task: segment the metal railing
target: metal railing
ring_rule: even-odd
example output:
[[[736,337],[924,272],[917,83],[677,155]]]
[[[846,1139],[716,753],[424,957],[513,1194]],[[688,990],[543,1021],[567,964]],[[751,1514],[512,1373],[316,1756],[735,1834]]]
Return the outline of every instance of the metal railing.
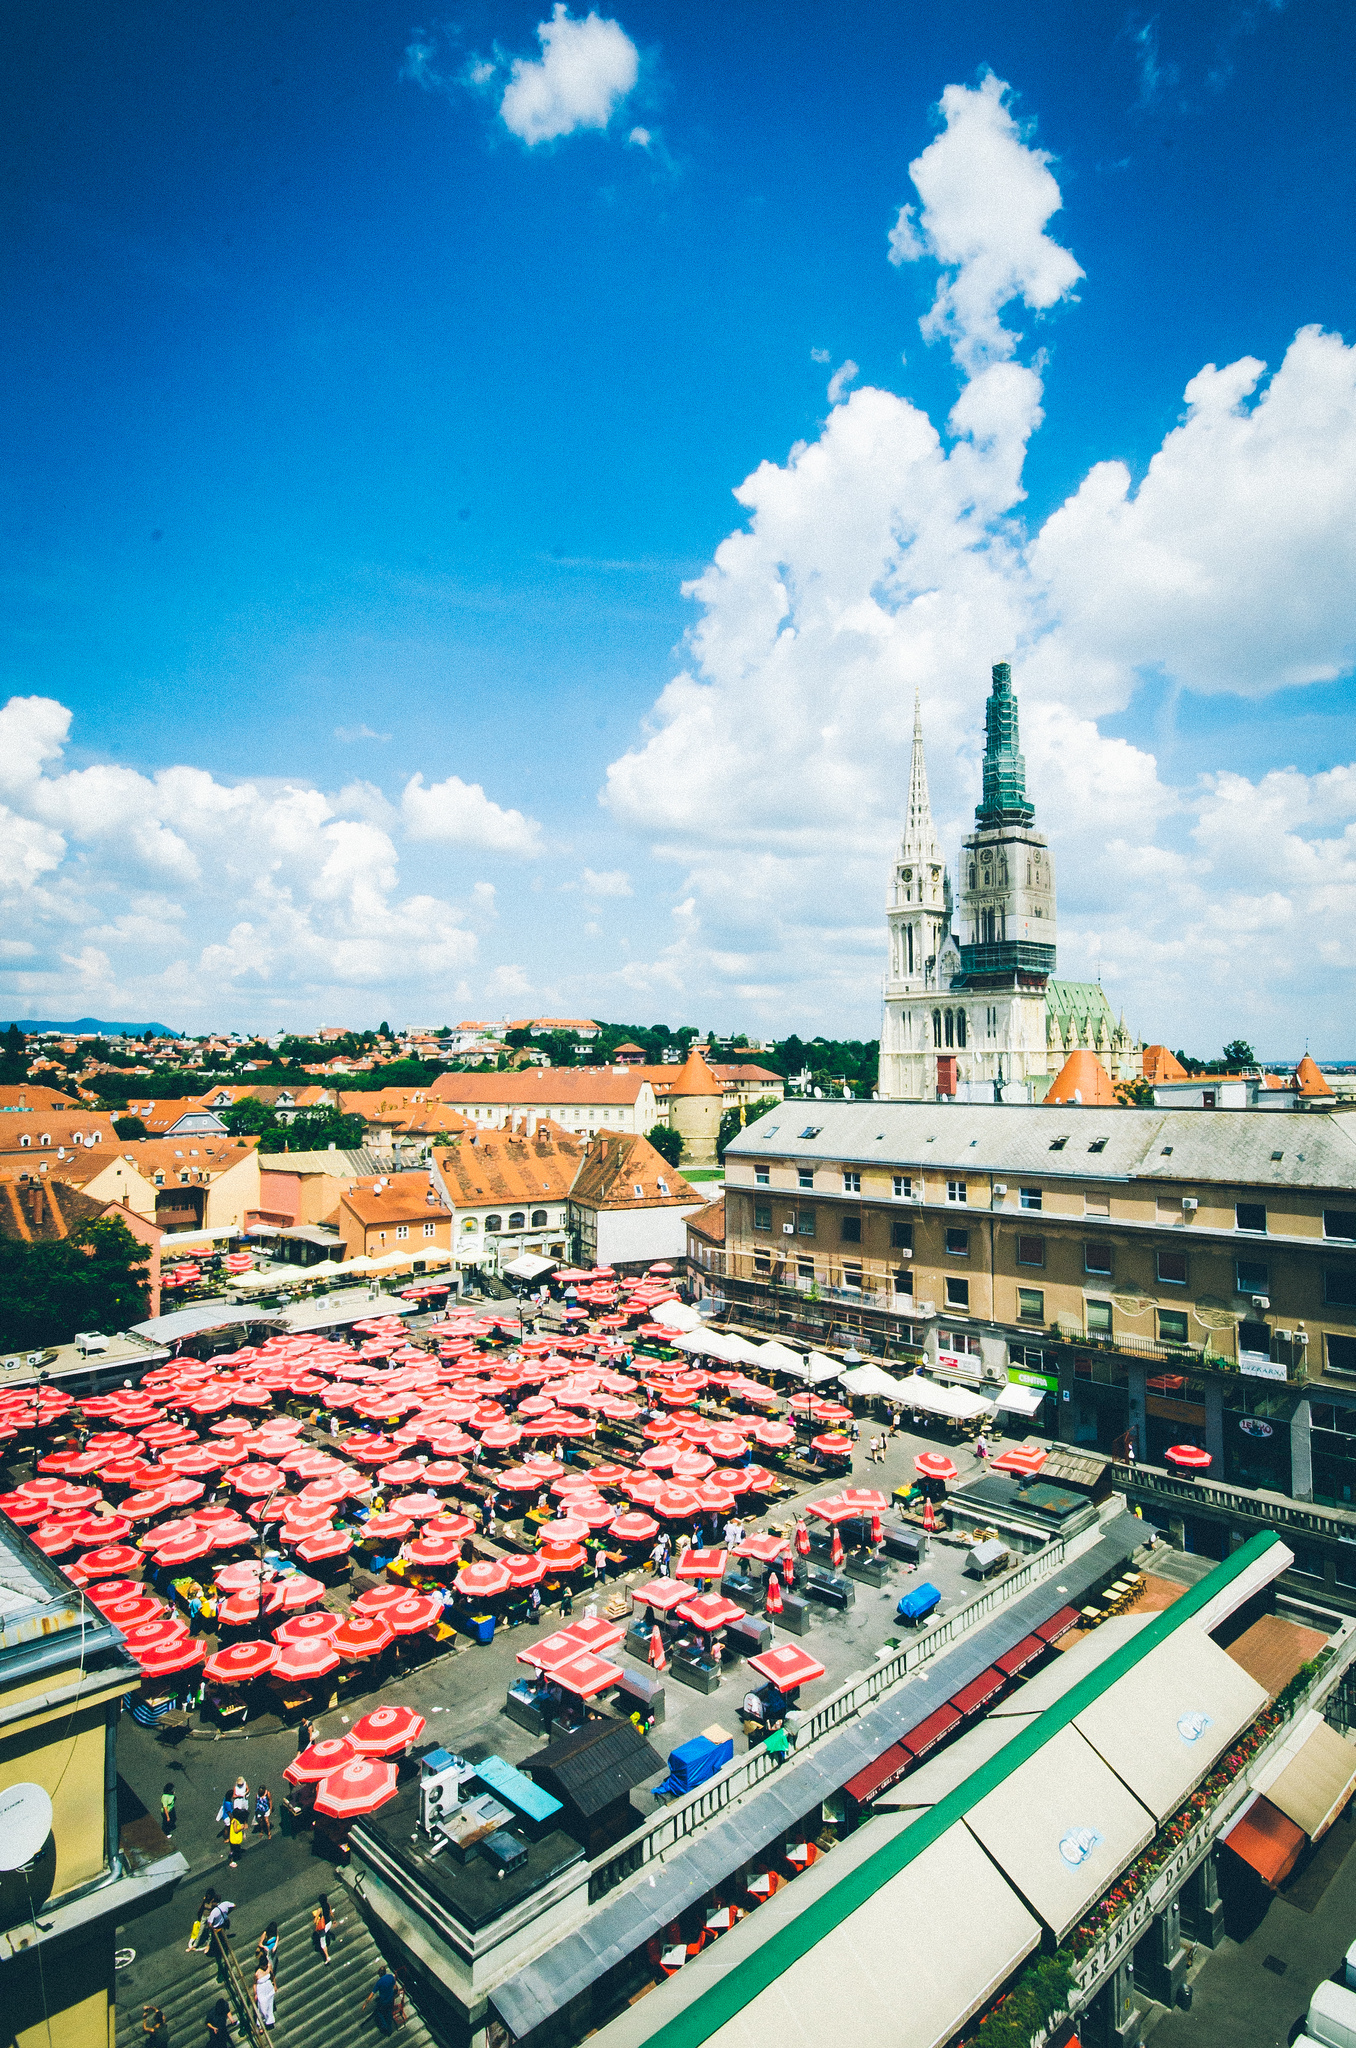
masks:
[[[1055,1538],[1004,1576],[983,1586],[973,1599],[875,1664],[870,1671],[854,1675],[803,1717],[795,1737],[794,1750],[801,1751],[875,1702],[885,1693],[1006,1604],[1061,1570],[1069,1550],[1066,1539]],[[733,1760],[717,1777],[657,1814],[590,1871],[589,1903],[596,1902],[655,1858],[674,1848],[780,1768],[760,1744]]]
[[[1272,1497],[1211,1479],[1188,1479],[1162,1468],[1112,1459],[1113,1485],[1128,1495],[1179,1505],[1187,1509],[1213,1508],[1233,1518],[1248,1519],[1273,1528],[1349,1542],[1356,1541],[1356,1511],[1317,1507],[1282,1496]]]
[[[209,1951],[215,1955],[229,1994],[236,2009],[239,2026],[248,2036],[254,2048],[271,2048],[272,2037],[260,2017],[251,1992],[245,1982],[229,1938],[219,1929],[214,1928],[209,1931]]]
[[[1295,1718],[1313,1708],[1322,1707],[1344,1680],[1356,1655],[1356,1623],[1345,1623],[1336,1635],[1337,1654],[1316,1671],[1301,1695],[1290,1702],[1284,1718],[1268,1740],[1257,1749],[1213,1807],[1206,1812],[1121,1914],[1108,1924],[1074,1971],[1080,2004],[1087,2004],[1141,1937],[1148,1922],[1168,1905],[1214,1844],[1225,1825],[1250,1794],[1256,1782],[1291,1735]]]

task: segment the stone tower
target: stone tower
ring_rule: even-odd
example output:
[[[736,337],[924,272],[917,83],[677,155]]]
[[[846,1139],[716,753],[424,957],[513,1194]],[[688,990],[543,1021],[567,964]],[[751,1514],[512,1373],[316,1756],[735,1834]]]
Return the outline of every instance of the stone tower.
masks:
[[[927,1029],[927,1004],[917,1000],[938,987],[939,958],[951,921],[952,904],[950,879],[931,812],[923,742],[920,701],[916,692],[909,794],[904,832],[893,869],[887,906],[889,954],[884,994],[885,1004],[879,1085],[881,1094],[916,1099],[928,1095],[930,1035]]]

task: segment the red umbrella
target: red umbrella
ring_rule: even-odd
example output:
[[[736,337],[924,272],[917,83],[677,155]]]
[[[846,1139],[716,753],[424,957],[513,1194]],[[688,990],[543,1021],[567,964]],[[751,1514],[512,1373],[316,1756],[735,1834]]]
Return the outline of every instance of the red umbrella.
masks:
[[[438,1622],[442,1613],[442,1602],[436,1596],[410,1593],[402,1600],[380,1609],[381,1618],[400,1636],[425,1632]]]
[[[149,1650],[180,1639],[189,1633],[186,1621],[176,1612],[168,1610],[137,1624],[124,1625],[123,1632],[127,1645],[135,1655],[144,1649]]]
[[[166,1611],[164,1603],[155,1597],[145,1594],[135,1594],[126,1598],[96,1602],[105,1618],[122,1629],[153,1620]]]
[[[744,1610],[734,1602],[720,1595],[707,1594],[686,1598],[675,1610],[679,1618],[687,1620],[704,1633],[718,1630],[743,1617]]]
[[[652,1504],[657,1515],[662,1519],[690,1519],[700,1511],[700,1498],[692,1487],[670,1484],[661,1487]]]
[[[466,1466],[456,1460],[432,1460],[423,1470],[423,1481],[425,1486],[435,1488],[449,1488],[458,1486],[466,1477]]]
[[[122,1600],[143,1597],[145,1589],[141,1582],[129,1577],[116,1576],[94,1580],[87,1584],[88,1598],[104,1612],[109,1604]]]
[[[236,1466],[231,1472],[230,1482],[233,1489],[250,1498],[261,1498],[286,1485],[286,1476],[273,1464],[258,1462],[250,1462]]]
[[[921,1477],[946,1482],[954,1480],[958,1475],[958,1469],[952,1459],[944,1453],[929,1451],[917,1454],[914,1460],[914,1469]]]
[[[398,1460],[380,1468],[377,1476],[382,1484],[389,1487],[399,1487],[413,1485],[422,1480],[424,1468],[415,1460]]]
[[[136,1660],[143,1673],[151,1677],[163,1677],[195,1667],[203,1662],[206,1654],[204,1644],[185,1633],[179,1637],[138,1654]]]
[[[346,1555],[352,1549],[353,1537],[347,1533],[331,1529],[304,1536],[295,1546],[296,1556],[306,1562],[315,1562]]]
[[[775,1571],[769,1571],[766,1581],[765,1592],[765,1612],[770,1616],[780,1615],[783,1611],[783,1601],[780,1580]]]
[[[676,1567],[675,1576],[684,1580],[719,1580],[723,1578],[728,1562],[727,1552],[723,1548],[703,1549],[694,1546],[685,1550]]]
[[[797,1645],[783,1644],[748,1660],[750,1666],[783,1690],[791,1690],[825,1676],[825,1667]]]
[[[397,1770],[394,1764],[369,1757],[360,1757],[328,1775],[320,1784],[315,1801],[315,1812],[334,1818],[352,1818],[374,1811],[394,1797],[397,1787]]]
[[[377,1655],[395,1640],[395,1632],[380,1615],[357,1614],[351,1612],[341,1623],[330,1638],[331,1645],[342,1657],[357,1658]]]
[[[634,1510],[619,1515],[611,1522],[609,1533],[619,1541],[625,1543],[646,1542],[658,1534],[658,1523],[650,1517]]]
[[[1026,1478],[1032,1477],[1041,1469],[1048,1453],[1040,1446],[1026,1444],[1009,1447],[991,1461],[990,1470],[1009,1473]]]
[[[831,1496],[809,1505],[808,1512],[819,1519],[832,1524],[851,1519],[860,1519],[864,1511],[849,1501],[845,1494]]]
[[[354,1724],[350,1732],[350,1738],[356,1750],[364,1755],[388,1758],[408,1749],[423,1733],[427,1724],[424,1716],[403,1703],[377,1707]]]
[[[414,1539],[409,1546],[408,1555],[411,1561],[420,1566],[427,1567],[445,1566],[460,1561],[463,1538],[441,1533],[429,1534],[425,1533]]]
[[[859,1514],[883,1513],[888,1505],[886,1494],[876,1489],[850,1486],[845,1486],[836,1498],[849,1505]]]
[[[141,1552],[129,1545],[114,1543],[84,1553],[81,1559],[81,1567],[85,1572],[97,1576],[127,1574],[141,1567],[144,1560]]]
[[[262,1641],[237,1643],[208,1657],[205,1667],[205,1675],[215,1681],[229,1683],[247,1683],[257,1678],[276,1664],[279,1654],[278,1645]]]
[[[341,1616],[325,1610],[291,1616],[274,1629],[275,1641],[292,1644],[315,1641],[327,1641],[340,1626]]]
[[[174,1566],[193,1562],[209,1554],[215,1546],[213,1536],[207,1531],[191,1531],[171,1537],[168,1541],[154,1545],[152,1553],[158,1565]]]
[[[1170,1447],[1165,1454],[1165,1461],[1178,1469],[1195,1473],[1209,1470],[1212,1460],[1210,1452],[1202,1447],[1190,1443]]]
[[[291,1784],[320,1783],[328,1775],[356,1759],[358,1753],[352,1741],[346,1737],[323,1739],[302,1750],[283,1772],[284,1779]]]
[[[811,1447],[823,1455],[831,1457],[851,1457],[851,1443],[849,1438],[829,1433],[825,1433],[811,1438]]]
[[[650,1642],[649,1662],[658,1671],[665,1671],[667,1663],[660,1628],[656,1625],[652,1627]]]
[[[412,1517],[395,1511],[370,1514],[359,1532],[359,1540],[365,1542],[369,1540],[399,1542],[413,1533],[417,1525]]]
[[[570,1661],[552,1667],[550,1677],[563,1689],[583,1699],[592,1698],[613,1685],[624,1675],[621,1668],[587,1651],[581,1651],[579,1655]]]
[[[844,1549],[838,1527],[834,1525],[830,1553],[830,1560],[834,1571],[841,1569],[844,1559]]]
[[[508,1590],[511,1583],[508,1572],[501,1564],[491,1561],[479,1561],[466,1566],[459,1572],[455,1581],[455,1590],[469,1598],[478,1599],[492,1598]]]
[[[935,1512],[931,1498],[925,1500],[923,1512],[923,1525],[925,1532],[934,1533],[937,1525]]]
[[[71,1525],[71,1532],[78,1546],[82,1548],[100,1547],[104,1544],[122,1542],[133,1532],[130,1519],[114,1514],[82,1516]]]
[[[317,1639],[309,1642],[283,1644],[271,1674],[274,1679],[289,1682],[306,1682],[326,1677],[338,1668],[342,1659],[325,1641]]]
[[[795,1534],[795,1544],[797,1552],[803,1557],[808,1557],[811,1548],[809,1534],[803,1521],[797,1520]]]
[[[512,1555],[502,1560],[503,1567],[509,1574],[513,1589],[523,1590],[541,1582],[547,1571],[547,1560],[539,1554],[534,1556]]]

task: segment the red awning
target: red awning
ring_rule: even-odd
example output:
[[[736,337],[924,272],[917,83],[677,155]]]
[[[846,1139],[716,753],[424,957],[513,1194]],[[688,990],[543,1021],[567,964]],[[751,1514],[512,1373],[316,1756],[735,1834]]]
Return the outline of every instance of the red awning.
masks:
[[[1029,1635],[996,1661],[995,1668],[1008,1677],[1012,1677],[1045,1651],[1048,1645],[1036,1635]]]
[[[903,1743],[896,1743],[869,1765],[849,1779],[843,1789],[859,1804],[863,1804],[899,1780],[915,1759]]]
[[[1074,1626],[1078,1618],[1078,1610],[1070,1605],[1062,1608],[1046,1622],[1038,1627],[1034,1633],[1047,1645],[1055,1643]]]
[[[1248,1806],[1240,1819],[1221,1838],[1231,1850],[1249,1864],[1269,1887],[1276,1889],[1291,1873],[1306,1842],[1305,1833],[1267,1799],[1259,1794]]]
[[[941,1707],[902,1737],[901,1746],[907,1749],[913,1757],[919,1758],[926,1754],[955,1729],[961,1725],[962,1717],[951,1705]]]
[[[989,1667],[952,1697],[950,1704],[961,1716],[966,1717],[976,1712],[1000,1691],[1005,1681],[1005,1675],[995,1667]]]

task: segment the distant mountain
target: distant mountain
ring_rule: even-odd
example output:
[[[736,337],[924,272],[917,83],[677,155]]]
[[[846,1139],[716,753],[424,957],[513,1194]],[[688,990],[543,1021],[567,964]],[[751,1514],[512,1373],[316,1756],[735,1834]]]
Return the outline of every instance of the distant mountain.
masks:
[[[48,1020],[14,1020],[19,1030],[27,1035],[56,1031],[73,1035],[94,1034],[106,1037],[157,1037],[174,1038],[183,1035],[158,1022],[137,1023],[108,1021],[87,1017],[72,1021]],[[9,1020],[1,1020],[0,1031],[10,1029]]]

